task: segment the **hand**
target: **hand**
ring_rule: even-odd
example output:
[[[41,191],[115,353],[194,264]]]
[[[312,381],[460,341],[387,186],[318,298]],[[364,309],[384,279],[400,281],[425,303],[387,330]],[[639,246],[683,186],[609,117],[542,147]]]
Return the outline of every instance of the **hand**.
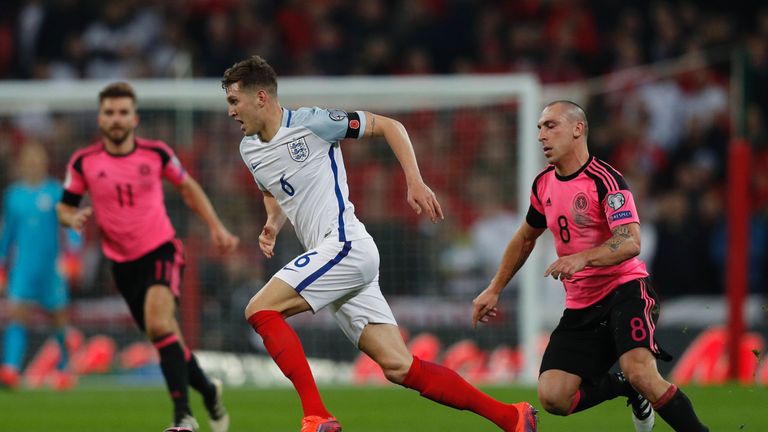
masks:
[[[239,243],[239,238],[233,235],[223,226],[219,226],[211,231],[211,237],[214,244],[221,254],[227,254],[235,250]]]
[[[70,227],[78,233],[82,233],[82,230],[89,217],[92,215],[93,211],[91,207],[86,207],[76,211],[72,217]]]
[[[555,280],[560,279],[560,280],[569,279],[576,273],[582,270],[586,266],[587,262],[586,258],[581,254],[576,254],[562,257],[558,259],[547,268],[544,274],[544,277],[552,276]]]
[[[473,300],[472,325],[473,329],[477,327],[478,322],[487,323],[492,318],[496,316],[498,312],[497,305],[500,294],[493,292],[489,286]]]
[[[417,214],[420,215],[424,209],[425,209],[431,221],[435,223],[440,219],[444,219],[443,213],[440,205],[434,193],[427,185],[422,182],[418,182],[417,184],[408,186],[407,199],[408,203]]]
[[[273,226],[269,225],[265,225],[259,237],[259,244],[260,248],[264,255],[268,258],[272,258],[274,255],[273,249],[275,245],[277,233],[277,229]]]

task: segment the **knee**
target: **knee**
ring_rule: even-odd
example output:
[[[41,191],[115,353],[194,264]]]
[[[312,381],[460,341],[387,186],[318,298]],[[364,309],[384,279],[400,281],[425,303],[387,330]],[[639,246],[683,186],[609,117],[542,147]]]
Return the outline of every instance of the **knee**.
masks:
[[[643,394],[647,394],[648,390],[652,388],[656,380],[661,378],[655,368],[649,367],[641,363],[635,363],[624,369],[625,376],[634,389]]]
[[[146,334],[148,338],[152,341],[165,335],[170,332],[164,331],[162,327],[157,326],[153,327],[148,326],[146,329]]]
[[[538,395],[539,401],[544,410],[553,415],[564,416],[568,415],[571,405],[571,398],[561,394],[539,390]]]
[[[267,293],[272,292],[269,285],[262,288],[259,292],[251,297],[244,310],[244,315],[246,320],[258,312],[269,310],[273,310],[281,313],[285,310],[280,306],[283,306],[282,302],[274,300],[275,295],[269,295]]]
[[[391,382],[397,384],[402,384],[404,381],[410,369],[411,362],[407,361],[404,359],[385,359],[387,360],[380,361],[379,364],[386,378]]]
[[[146,334],[150,339],[154,339],[168,334],[174,331],[174,327],[172,323],[172,320],[155,318],[151,319],[145,319],[145,330]]]
[[[255,303],[253,297],[246,306],[244,310],[244,315],[246,320],[247,320],[253,315],[261,310],[258,305],[256,301]]]

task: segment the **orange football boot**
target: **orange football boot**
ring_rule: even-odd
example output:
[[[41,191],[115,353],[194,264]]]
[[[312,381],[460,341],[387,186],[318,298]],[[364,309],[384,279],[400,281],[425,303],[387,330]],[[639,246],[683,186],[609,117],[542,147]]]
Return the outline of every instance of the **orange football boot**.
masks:
[[[319,416],[307,416],[302,419],[302,425],[301,432],[341,432],[342,428],[339,422],[333,417],[324,418]]]

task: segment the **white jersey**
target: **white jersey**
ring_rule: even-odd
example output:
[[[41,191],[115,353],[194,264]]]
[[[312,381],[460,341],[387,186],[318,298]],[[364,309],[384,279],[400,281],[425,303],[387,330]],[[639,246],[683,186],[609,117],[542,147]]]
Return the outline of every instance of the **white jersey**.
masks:
[[[241,155],[260,189],[273,195],[293,225],[299,240],[306,249],[313,249],[324,239],[334,235],[341,243],[370,237],[364,226],[355,216],[353,203],[349,202],[346,170],[343,162],[339,141],[344,138],[360,138],[365,132],[365,115],[358,111],[348,113],[344,111],[315,108],[299,108],[294,111],[283,108],[281,127],[271,141],[264,142],[256,135],[244,137],[240,145]]]

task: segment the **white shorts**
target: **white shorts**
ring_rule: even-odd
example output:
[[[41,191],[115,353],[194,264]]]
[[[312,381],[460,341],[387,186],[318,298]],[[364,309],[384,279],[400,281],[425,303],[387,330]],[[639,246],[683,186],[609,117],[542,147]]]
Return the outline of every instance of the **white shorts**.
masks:
[[[297,257],[273,276],[291,285],[307,302],[315,313],[330,304],[334,318],[347,337],[357,346],[363,329],[369,323],[398,325],[379,287],[379,252],[372,237],[344,242],[340,242],[334,237],[325,240],[318,246]]]

